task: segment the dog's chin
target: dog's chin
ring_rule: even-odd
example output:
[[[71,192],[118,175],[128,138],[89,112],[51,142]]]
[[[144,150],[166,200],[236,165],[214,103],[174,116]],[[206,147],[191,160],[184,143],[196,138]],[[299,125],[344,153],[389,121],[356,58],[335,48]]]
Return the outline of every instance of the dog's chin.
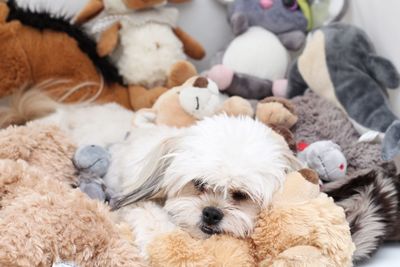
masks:
[[[204,225],[199,225],[201,226],[197,226],[190,229],[183,229],[186,230],[193,238],[200,239],[207,239],[214,235],[217,235],[222,233],[218,228]]]

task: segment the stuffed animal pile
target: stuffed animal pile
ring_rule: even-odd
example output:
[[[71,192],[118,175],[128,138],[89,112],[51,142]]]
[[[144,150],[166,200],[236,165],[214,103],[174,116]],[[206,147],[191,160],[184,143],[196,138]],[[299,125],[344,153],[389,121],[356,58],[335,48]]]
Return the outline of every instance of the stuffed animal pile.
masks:
[[[385,240],[400,240],[400,228],[397,223],[400,217],[400,180],[392,161],[400,152],[400,121],[388,105],[386,88],[395,89],[400,85],[400,74],[389,60],[376,55],[369,39],[363,31],[351,25],[331,22],[341,17],[342,11],[329,13],[323,1],[249,0],[220,0],[228,5],[228,20],[235,37],[210,63],[209,69],[200,74],[189,59],[202,60],[206,52],[200,43],[178,26],[179,11],[172,4],[181,4],[187,0],[37,0],[11,0],[0,3],[0,98],[10,96],[28,96],[27,91],[37,88],[59,102],[78,103],[84,101],[103,103],[114,102],[137,113],[129,112],[133,119],[127,128],[160,125],[172,127],[188,127],[207,117],[223,113],[229,116],[248,116],[262,122],[284,137],[290,147],[304,165],[304,169],[289,174],[269,205],[259,215],[253,232],[245,240],[222,234],[199,240],[179,228],[156,237],[145,247],[147,258],[140,254],[133,230],[111,209],[113,192],[107,188],[103,180],[112,159],[106,147],[86,144],[80,147],[70,141],[65,130],[37,122],[26,123],[18,117],[7,117],[7,124],[22,124],[0,129],[0,266],[7,266],[172,266],[306,266],[345,267],[369,258]],[[48,114],[50,110],[44,104],[36,114],[22,114],[27,118]],[[301,55],[291,65],[291,52],[297,52]],[[345,10],[347,0],[336,0],[337,5]],[[325,10],[323,14],[317,14],[315,10]]]

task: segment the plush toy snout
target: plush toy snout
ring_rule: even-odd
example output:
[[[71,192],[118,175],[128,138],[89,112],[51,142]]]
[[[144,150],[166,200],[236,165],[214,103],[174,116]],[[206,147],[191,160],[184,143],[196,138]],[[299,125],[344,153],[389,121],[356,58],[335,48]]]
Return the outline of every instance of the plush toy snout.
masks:
[[[272,7],[273,5],[273,0],[260,0],[260,4],[263,9],[268,9]]]

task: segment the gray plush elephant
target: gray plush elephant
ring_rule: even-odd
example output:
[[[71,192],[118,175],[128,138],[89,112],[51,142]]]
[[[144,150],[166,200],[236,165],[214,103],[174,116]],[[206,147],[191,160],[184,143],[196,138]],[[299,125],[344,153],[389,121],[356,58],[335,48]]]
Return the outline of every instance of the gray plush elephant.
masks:
[[[281,81],[285,78],[290,60],[288,50],[295,51],[303,46],[307,30],[312,27],[309,3],[305,0],[236,0],[229,4],[228,20],[236,37],[225,50],[217,55],[212,63],[213,67],[207,72],[208,77],[217,83],[221,91],[229,95],[235,95],[250,99],[262,99],[273,94],[272,91],[274,86],[279,86]]]
[[[302,54],[291,68],[289,75],[287,94],[289,98],[303,94],[308,87],[312,90],[346,112],[356,128],[361,134],[372,131],[383,138],[382,156],[384,160],[392,160],[400,151],[400,122],[389,106],[386,89],[396,89],[400,84],[400,76],[394,65],[387,59],[377,56],[368,37],[364,31],[354,26],[340,23],[335,23],[317,30],[312,33]]]

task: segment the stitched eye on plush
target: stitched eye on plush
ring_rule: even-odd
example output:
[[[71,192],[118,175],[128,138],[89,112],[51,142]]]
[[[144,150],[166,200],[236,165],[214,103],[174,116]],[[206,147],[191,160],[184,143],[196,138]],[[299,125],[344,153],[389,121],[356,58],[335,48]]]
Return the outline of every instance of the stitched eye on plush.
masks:
[[[247,193],[240,191],[233,191],[231,194],[233,200],[238,201],[244,201],[249,199],[249,195]]]
[[[295,11],[299,9],[299,7],[297,1],[298,0],[282,0],[283,5],[288,9],[292,11]]]

